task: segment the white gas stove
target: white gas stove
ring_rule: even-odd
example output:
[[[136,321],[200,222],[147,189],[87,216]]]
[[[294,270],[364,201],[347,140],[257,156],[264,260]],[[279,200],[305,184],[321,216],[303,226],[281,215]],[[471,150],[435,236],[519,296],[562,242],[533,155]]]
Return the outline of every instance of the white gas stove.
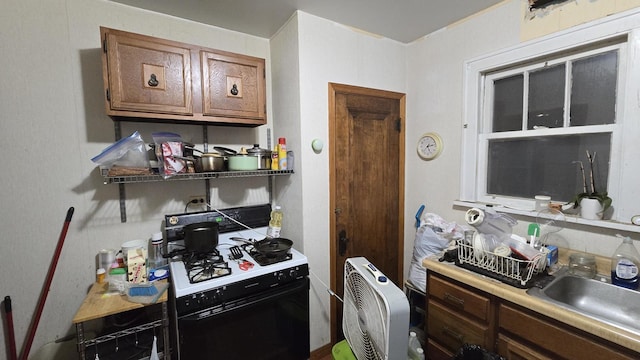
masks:
[[[183,260],[178,257],[170,260],[171,281],[175,295],[178,298],[216,288],[224,287],[230,284],[266,275],[270,275],[276,278],[283,277],[282,271],[295,272],[297,268],[308,264],[307,257],[295,249],[290,250],[291,258],[267,265],[260,265],[246,250],[251,250],[251,246],[241,241],[237,241],[230,238],[254,239],[260,234],[266,234],[266,226],[252,230],[244,230],[228,233],[219,234],[219,239],[217,250],[230,270],[230,274],[217,277],[208,280],[192,283],[187,274],[187,269]],[[243,255],[242,260],[235,260],[231,258],[231,253],[229,249],[234,246],[239,246]],[[243,260],[248,261],[251,265],[245,265],[241,267]]]
[[[213,211],[169,215],[165,216],[165,228],[167,236],[167,248],[165,253],[172,254],[175,249],[179,255],[172,257],[169,264],[171,276],[172,294],[175,300],[175,308],[178,316],[188,315],[245,298],[253,297],[280,287],[287,287],[291,282],[308,281],[308,258],[292,247],[284,256],[268,257],[256,252],[252,245],[253,239],[261,240],[265,237],[271,209],[270,204]],[[184,250],[184,226],[195,223],[213,221],[219,224],[218,245],[205,266],[198,262],[196,266],[184,252],[180,253],[180,249]],[[236,253],[242,258],[234,259],[231,248],[236,247]]]

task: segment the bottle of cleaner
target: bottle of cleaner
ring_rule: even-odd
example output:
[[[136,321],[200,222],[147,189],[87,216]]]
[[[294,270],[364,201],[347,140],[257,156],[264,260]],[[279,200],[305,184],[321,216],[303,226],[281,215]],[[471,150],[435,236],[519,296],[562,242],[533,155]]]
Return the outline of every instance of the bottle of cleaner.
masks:
[[[272,153],[271,168],[271,170],[279,170],[279,147],[280,146],[276,145]]]
[[[279,169],[282,170],[286,170],[288,169],[287,164],[287,157],[286,138],[282,137],[278,139],[278,151]]]
[[[162,252],[163,240],[163,236],[162,232],[158,232],[151,235],[151,243],[152,245],[149,260],[149,267],[154,270],[158,269],[166,264],[167,260],[163,256]]]
[[[623,237],[623,242],[616,250],[611,259],[611,279],[613,284],[619,286],[631,289],[638,289],[639,282],[640,254],[629,237]],[[621,235],[617,235],[618,237],[622,237]]]
[[[409,339],[408,346],[409,344],[408,352],[408,356],[410,360],[424,360],[424,352],[422,348],[416,333],[412,330],[409,334]]]
[[[276,238],[280,237],[281,229],[282,228],[283,212],[280,206],[275,206],[275,208],[271,211],[269,225],[267,231],[267,238]]]

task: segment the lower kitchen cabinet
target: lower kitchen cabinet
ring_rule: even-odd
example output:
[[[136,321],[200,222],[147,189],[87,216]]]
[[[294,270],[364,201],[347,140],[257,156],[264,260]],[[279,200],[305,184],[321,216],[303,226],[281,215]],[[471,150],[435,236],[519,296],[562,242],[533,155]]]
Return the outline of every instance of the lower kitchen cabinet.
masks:
[[[451,359],[465,343],[480,346],[490,353],[496,353],[510,360],[585,359],[617,360],[622,359],[640,359],[640,354],[631,350],[536,312],[452,279],[433,271],[427,271],[427,317],[426,330],[427,336],[426,359]]]
[[[433,273],[429,272],[427,276],[427,333],[428,339],[427,354],[430,359],[450,358],[465,344],[477,344],[489,350],[493,350],[495,339],[495,313],[494,298],[464,285]]]

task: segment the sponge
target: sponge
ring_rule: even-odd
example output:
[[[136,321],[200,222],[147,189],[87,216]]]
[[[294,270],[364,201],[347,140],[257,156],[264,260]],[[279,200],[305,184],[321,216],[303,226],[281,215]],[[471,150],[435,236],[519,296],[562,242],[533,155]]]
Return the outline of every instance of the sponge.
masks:
[[[157,294],[158,292],[157,288],[154,286],[134,286],[129,288],[129,295],[132,296],[151,296]]]

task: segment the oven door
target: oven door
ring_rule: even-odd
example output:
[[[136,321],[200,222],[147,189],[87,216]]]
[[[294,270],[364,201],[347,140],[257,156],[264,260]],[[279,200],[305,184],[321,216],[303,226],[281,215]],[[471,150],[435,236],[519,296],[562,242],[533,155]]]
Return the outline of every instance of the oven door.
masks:
[[[308,359],[310,354],[309,323],[309,278],[305,278],[278,288],[233,301],[190,315],[178,318],[179,349],[180,359],[184,360],[201,359],[260,359],[297,360]]]

